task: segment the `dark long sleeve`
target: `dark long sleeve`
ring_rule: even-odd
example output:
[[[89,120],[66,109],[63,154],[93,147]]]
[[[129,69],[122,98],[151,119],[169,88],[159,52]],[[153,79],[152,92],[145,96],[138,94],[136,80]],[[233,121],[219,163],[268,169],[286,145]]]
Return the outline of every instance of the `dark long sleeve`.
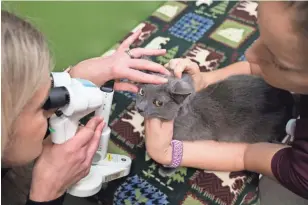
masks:
[[[65,194],[60,197],[54,200],[46,202],[37,202],[33,201],[28,198],[28,199],[25,205],[63,205],[63,204],[65,197],[66,194]]]
[[[302,98],[301,107],[301,113],[300,118],[296,122],[296,126],[294,136],[294,141],[291,147],[285,148],[277,152],[273,157],[271,167],[272,167],[272,171],[277,180],[285,187],[296,194],[308,200],[308,101],[306,96],[304,101]]]

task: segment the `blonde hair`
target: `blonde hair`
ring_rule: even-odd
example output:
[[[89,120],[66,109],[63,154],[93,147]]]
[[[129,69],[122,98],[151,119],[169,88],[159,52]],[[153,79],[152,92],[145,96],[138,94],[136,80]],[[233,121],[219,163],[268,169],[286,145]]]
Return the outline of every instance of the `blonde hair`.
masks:
[[[24,107],[30,100],[34,94],[46,80],[46,77],[52,68],[51,56],[49,52],[47,43],[43,35],[28,22],[9,12],[2,10],[1,13],[1,75],[1,143],[1,153],[3,153],[11,140],[11,136],[14,135],[14,124]]]

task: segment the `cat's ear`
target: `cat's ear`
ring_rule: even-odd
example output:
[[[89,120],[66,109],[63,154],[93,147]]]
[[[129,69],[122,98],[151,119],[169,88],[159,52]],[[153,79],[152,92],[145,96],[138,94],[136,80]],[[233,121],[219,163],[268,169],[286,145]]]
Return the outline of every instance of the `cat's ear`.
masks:
[[[192,86],[188,83],[184,81],[180,80],[179,81],[175,81],[174,83],[169,84],[169,88],[168,89],[171,96],[175,101],[175,102],[179,104],[183,102],[189,95],[193,93],[194,90]]]

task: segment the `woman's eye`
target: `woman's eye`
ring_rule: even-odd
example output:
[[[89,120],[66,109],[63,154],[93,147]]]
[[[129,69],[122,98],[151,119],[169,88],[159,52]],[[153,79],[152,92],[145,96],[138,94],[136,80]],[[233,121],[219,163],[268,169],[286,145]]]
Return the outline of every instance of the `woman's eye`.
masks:
[[[144,91],[141,87],[139,90],[139,95],[144,96]]]
[[[154,100],[153,103],[155,106],[160,107],[163,105],[163,102],[156,100]]]

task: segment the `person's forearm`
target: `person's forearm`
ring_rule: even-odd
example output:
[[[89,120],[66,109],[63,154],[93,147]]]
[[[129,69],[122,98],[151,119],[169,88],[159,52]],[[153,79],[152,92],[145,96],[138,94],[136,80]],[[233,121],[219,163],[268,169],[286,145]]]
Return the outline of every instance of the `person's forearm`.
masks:
[[[247,144],[241,143],[227,143],[212,141],[197,141],[193,142],[185,141],[183,143],[183,156],[181,166],[212,170],[219,171],[237,171],[244,170],[244,155]],[[172,157],[172,150],[171,145],[168,150],[164,153],[158,155],[162,156],[157,158],[153,160],[158,160],[158,162],[166,165],[171,163]]]
[[[183,141],[183,156],[181,166],[203,169],[219,171],[240,171],[244,170],[256,172],[268,176],[272,176],[271,165],[271,160],[275,153],[286,146],[282,145],[267,143],[246,144],[244,143],[230,143],[211,141],[197,141],[193,142]],[[158,162],[166,165],[171,163],[172,155],[172,150],[171,145],[168,150],[157,158]]]
[[[229,77],[235,75],[239,75],[241,74],[252,75],[250,65],[247,61],[242,61],[230,65],[223,68],[218,69],[214,71],[208,72],[202,72],[201,74],[204,79],[204,80],[206,83],[205,87],[212,84],[216,83],[225,79]]]
[[[254,144],[249,144],[246,149],[244,155],[244,166],[245,170],[251,171],[265,175],[273,178],[274,180],[273,174],[271,168],[271,162],[273,157],[279,150],[284,148],[288,146],[287,145],[268,143],[256,143]]]
[[[186,166],[188,167],[192,166],[196,168],[212,170],[219,171],[239,171],[244,169],[243,158],[245,150],[247,145],[243,143],[227,143],[212,141],[197,141],[193,142],[183,142],[183,151],[182,166]]]

